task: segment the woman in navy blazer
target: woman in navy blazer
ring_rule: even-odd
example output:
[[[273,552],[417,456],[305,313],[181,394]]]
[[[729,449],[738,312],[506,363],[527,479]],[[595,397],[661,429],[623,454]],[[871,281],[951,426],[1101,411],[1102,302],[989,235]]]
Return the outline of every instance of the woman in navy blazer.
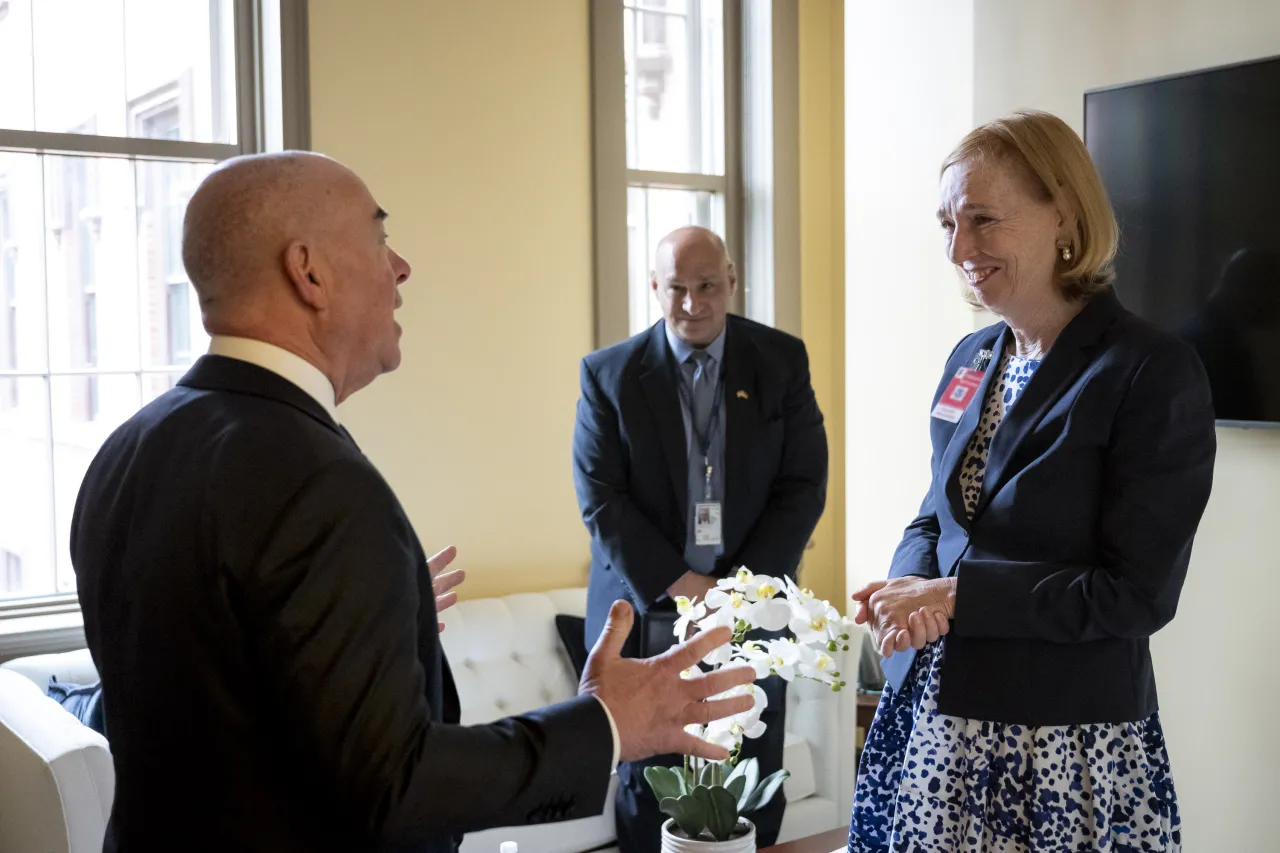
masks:
[[[1172,851],[1180,849],[1180,821],[1159,716],[1148,638],[1174,617],[1196,530],[1210,493],[1216,444],[1211,396],[1203,368],[1191,348],[1125,311],[1111,288],[1118,229],[1104,189],[1081,140],[1062,120],[1048,114],[1026,111],[990,123],[969,134],[943,164],[939,216],[949,258],[966,278],[968,300],[999,315],[1003,321],[964,338],[952,352],[931,405],[932,483],[893,558],[888,578],[855,592],[856,620],[868,624],[883,653],[888,683],[864,750],[851,827],[849,851]]]

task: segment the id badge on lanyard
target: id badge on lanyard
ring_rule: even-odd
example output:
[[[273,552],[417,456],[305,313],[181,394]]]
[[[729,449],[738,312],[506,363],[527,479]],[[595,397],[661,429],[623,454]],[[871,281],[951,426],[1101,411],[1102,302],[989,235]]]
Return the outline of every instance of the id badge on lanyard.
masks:
[[[722,544],[722,504],[713,494],[713,468],[710,458],[710,447],[720,413],[723,388],[723,372],[717,379],[712,406],[705,433],[699,433],[693,418],[692,400],[685,390],[683,383],[679,386],[690,415],[691,432],[696,443],[695,449],[701,453],[704,471],[704,483],[703,500],[695,502],[694,511],[695,545],[700,546],[718,546]]]

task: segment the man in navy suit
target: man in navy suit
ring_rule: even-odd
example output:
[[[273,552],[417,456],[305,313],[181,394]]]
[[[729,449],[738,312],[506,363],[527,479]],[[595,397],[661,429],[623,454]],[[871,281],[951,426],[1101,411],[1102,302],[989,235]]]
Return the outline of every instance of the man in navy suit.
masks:
[[[705,229],[687,226],[664,237],[657,250],[651,284],[665,317],[646,332],[585,357],[581,366],[581,392],[573,449],[575,483],[581,512],[593,540],[586,631],[588,644],[601,633],[611,601],[630,600],[640,616],[624,654],[653,654],[673,643],[674,598],[702,598],[721,579],[742,566],[762,574],[793,577],[825,505],[828,453],[823,419],[812,389],[805,345],[795,337],[726,312],[737,285],[736,272],[720,237]],[[679,755],[618,766],[617,839],[623,853],[648,853],[659,848],[662,816],[642,774],[645,766],[679,764]],[[758,757],[762,775],[782,767],[785,685],[774,676],[761,682],[769,701],[764,736],[744,743],[743,758]],[[786,803],[781,794],[753,816],[761,848],[775,843]]]
[[[117,781],[106,851],[413,851],[453,853],[459,833],[485,827],[571,819],[601,812],[614,762],[680,749],[727,755],[684,732],[684,725],[749,709],[751,699],[699,702],[753,677],[742,669],[690,684],[678,674],[728,637],[728,631],[643,663],[619,656],[632,625],[631,609],[619,602],[586,666],[578,698],[486,725],[459,726],[459,701],[440,642],[431,574],[453,559],[450,548],[429,563],[393,491],[337,421],[336,405],[400,363],[399,328],[393,317],[411,268],[387,243],[384,212],[355,173],[320,155],[292,152],[235,159],[209,175],[190,201],[184,228],[184,263],[198,294],[212,349],[177,385],[130,419],[107,440],[85,476],[73,519],[71,545],[89,646],[101,675]]]

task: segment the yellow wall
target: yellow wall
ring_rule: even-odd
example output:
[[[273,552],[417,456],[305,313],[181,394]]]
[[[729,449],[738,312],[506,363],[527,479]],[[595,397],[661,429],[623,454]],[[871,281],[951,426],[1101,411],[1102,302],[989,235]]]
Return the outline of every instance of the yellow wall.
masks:
[[[845,10],[845,81],[846,339],[847,584],[850,590],[884,577],[905,527],[917,513],[930,479],[929,410],[942,367],[956,342],[973,329],[973,313],[960,298],[957,276],[945,253],[936,219],[938,167],[948,152],[973,126],[972,0],[915,0],[909,3],[848,1]]]
[[[400,497],[428,550],[455,543],[470,575],[462,595],[471,598],[584,584],[589,543],[577,511],[569,463],[579,360],[593,346],[589,28],[587,0],[379,1],[355,5],[347,0],[310,0],[312,146],[356,168],[390,214],[392,243],[415,265],[402,310],[404,364],[344,405],[341,416]],[[802,287],[803,333],[809,344],[815,388],[827,419],[833,467],[828,509],[805,563],[805,581],[826,597],[840,598],[843,587],[843,369],[842,2],[807,0],[801,4]]]
[[[801,258],[801,332],[810,355],[813,386],[826,419],[830,456],[830,478],[826,511],[813,536],[813,548],[805,555],[802,582],[843,610],[845,581],[844,498],[845,470],[844,435],[844,241],[843,0],[804,0],[799,5],[799,75]]]
[[[578,359],[592,347],[591,222],[588,5],[585,0],[459,2],[314,0],[310,3],[312,146],[357,169],[387,211],[393,244],[415,267],[403,291],[404,365],[343,405],[342,418],[397,491],[427,550],[453,543],[470,575],[463,594],[471,598],[585,583],[589,543],[577,510],[570,469],[570,446],[577,395]]]

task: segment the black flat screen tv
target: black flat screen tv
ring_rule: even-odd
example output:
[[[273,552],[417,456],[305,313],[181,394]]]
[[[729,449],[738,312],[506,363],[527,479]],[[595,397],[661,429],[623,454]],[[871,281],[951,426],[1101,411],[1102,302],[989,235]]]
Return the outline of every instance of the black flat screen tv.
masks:
[[[1191,343],[1209,374],[1217,419],[1227,425],[1280,427],[1280,57],[1092,91],[1085,94],[1085,141],[1110,196],[1121,228],[1115,289],[1127,308]]]

